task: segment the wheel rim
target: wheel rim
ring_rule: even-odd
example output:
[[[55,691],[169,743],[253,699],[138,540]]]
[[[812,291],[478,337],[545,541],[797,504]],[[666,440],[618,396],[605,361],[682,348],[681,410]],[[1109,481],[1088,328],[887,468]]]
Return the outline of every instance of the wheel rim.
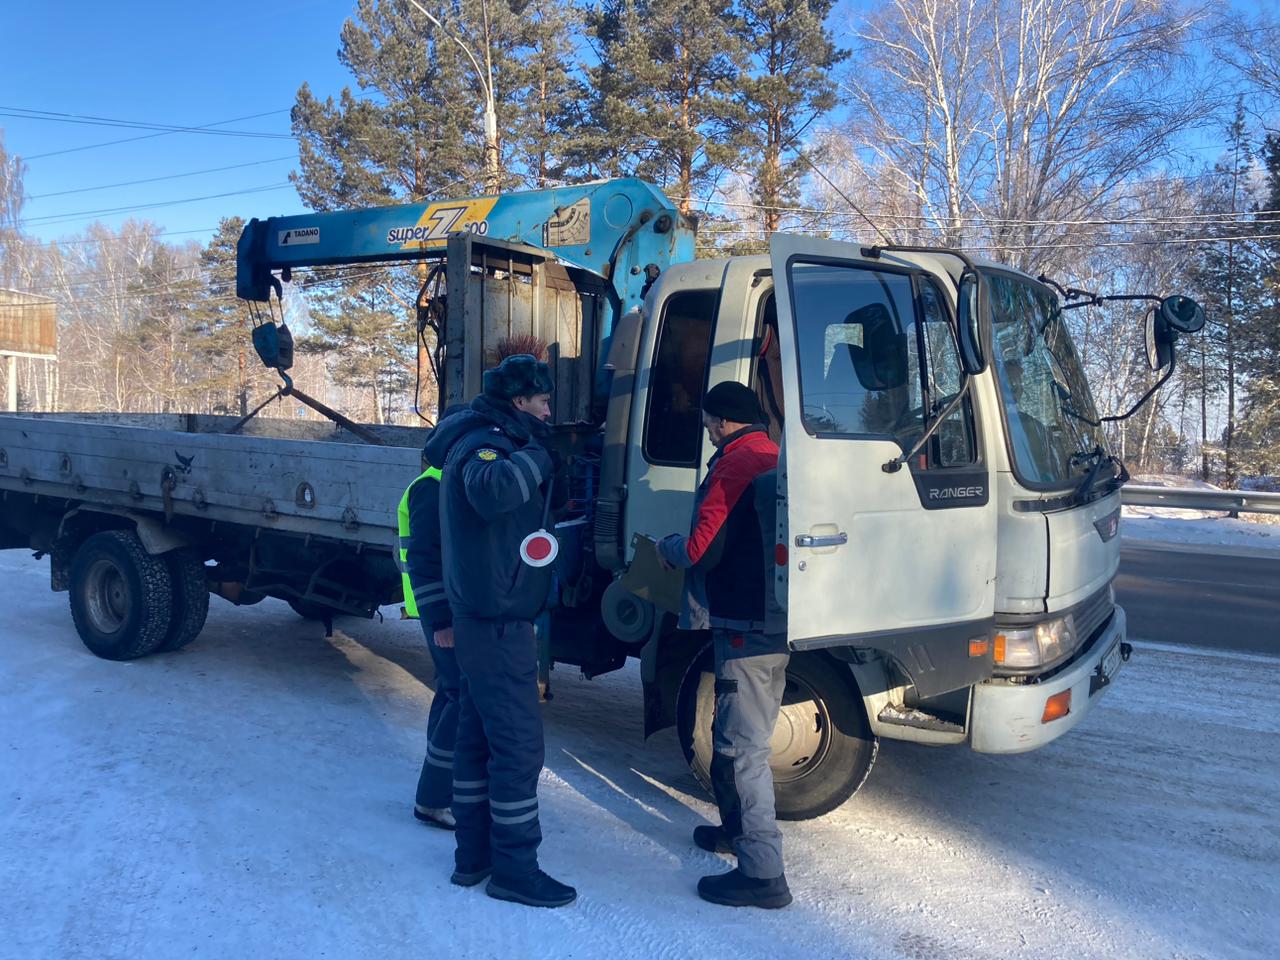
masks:
[[[100,559],[91,566],[86,577],[86,611],[93,628],[104,635],[118,632],[124,626],[129,607],[129,588],[126,580],[119,568],[109,560]]]
[[[821,765],[830,747],[831,739],[831,725],[829,713],[822,699],[811,686],[795,676],[788,675],[783,702],[770,742],[771,753],[769,764],[776,784],[792,782],[803,778]]]

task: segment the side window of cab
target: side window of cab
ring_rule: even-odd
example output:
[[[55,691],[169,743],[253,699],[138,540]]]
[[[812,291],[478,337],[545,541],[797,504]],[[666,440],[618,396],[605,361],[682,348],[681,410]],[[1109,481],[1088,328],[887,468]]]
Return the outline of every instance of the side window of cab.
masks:
[[[667,466],[697,467],[700,453],[702,428],[700,406],[705,384],[719,294],[718,290],[692,290],[674,293],[663,304],[656,349],[652,366],[643,439],[643,453],[648,462]]]

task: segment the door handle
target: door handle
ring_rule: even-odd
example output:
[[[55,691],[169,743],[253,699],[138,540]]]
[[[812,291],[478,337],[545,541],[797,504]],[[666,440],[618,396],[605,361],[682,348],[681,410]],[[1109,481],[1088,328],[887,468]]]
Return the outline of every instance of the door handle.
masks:
[[[848,533],[841,532],[833,535],[820,535],[816,536],[804,534],[795,536],[795,546],[808,548],[840,546],[848,543]]]

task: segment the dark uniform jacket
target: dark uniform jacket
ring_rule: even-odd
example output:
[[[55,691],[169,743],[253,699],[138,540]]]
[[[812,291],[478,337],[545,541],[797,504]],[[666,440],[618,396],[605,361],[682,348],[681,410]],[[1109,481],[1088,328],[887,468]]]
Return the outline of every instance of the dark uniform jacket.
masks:
[[[470,409],[443,420],[425,445],[428,461],[442,469],[440,510],[446,594],[453,616],[487,620],[534,620],[548,599],[553,567],[533,568],[521,561],[519,549],[526,536],[543,526],[545,500],[553,471],[553,460],[539,441],[549,430],[536,418],[482,395],[474,400]]]
[[[763,426],[755,425],[731,435],[711,459],[708,472],[697,494],[691,535],[666,537],[658,546],[664,558],[675,565],[691,569],[692,603],[680,625],[690,630],[722,625],[729,629],[769,630],[773,618],[766,596],[773,588],[773,508],[778,450]],[[698,592],[704,595],[710,619],[697,617]]]

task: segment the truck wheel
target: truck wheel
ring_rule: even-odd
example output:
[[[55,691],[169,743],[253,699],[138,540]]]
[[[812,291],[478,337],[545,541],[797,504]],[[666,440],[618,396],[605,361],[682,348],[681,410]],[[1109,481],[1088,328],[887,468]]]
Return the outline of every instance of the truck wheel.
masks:
[[[173,607],[171,621],[165,639],[158,649],[162,651],[174,651],[182,648],[194,640],[202,630],[207,620],[210,596],[204,564],[199,558],[181,551],[174,551],[164,556],[173,586]]]
[[[848,669],[822,654],[804,653],[791,656],[782,708],[772,736],[770,764],[774,777],[777,818],[785,820],[804,820],[819,817],[834,810],[855,794],[865,781],[877,755],[878,739],[871,734],[860,694]],[[681,686],[677,708],[678,735],[688,763],[703,786],[711,791],[712,725],[715,704],[713,651],[709,645],[692,664]]]
[[[134,531],[112,530],[91,535],[76,551],[70,571],[70,606],[76,628],[83,642],[97,656],[112,660],[128,660],[151,653],[165,641],[171,620],[173,596],[172,579],[165,559],[147,553]]]

